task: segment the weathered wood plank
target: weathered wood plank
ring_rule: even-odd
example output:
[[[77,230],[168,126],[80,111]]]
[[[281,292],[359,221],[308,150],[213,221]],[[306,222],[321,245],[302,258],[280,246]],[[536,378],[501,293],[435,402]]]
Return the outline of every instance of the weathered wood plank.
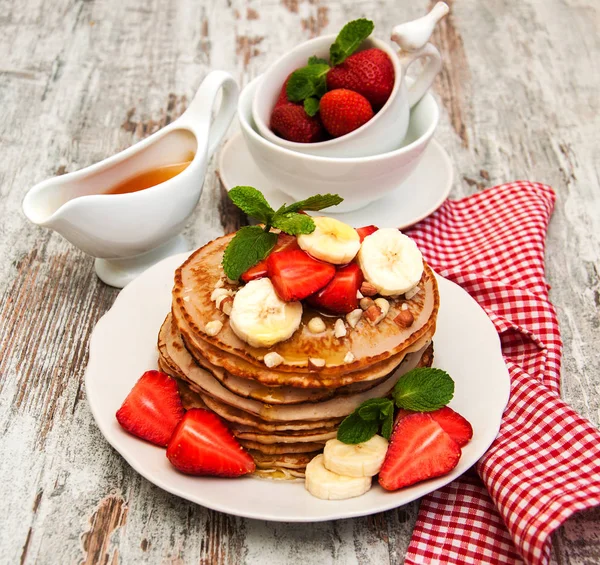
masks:
[[[348,19],[365,15],[374,18],[380,37],[393,24],[421,14],[431,2],[398,3],[310,0],[255,1],[243,0],[141,2],[136,0],[59,0],[50,4],[30,0],[19,3],[4,3],[0,18],[0,100],[2,111],[0,129],[0,427],[4,458],[0,458],[0,498],[5,519],[0,530],[0,561],[30,563],[307,563],[402,563],[416,516],[417,504],[367,518],[310,525],[273,524],[224,516],[171,496],[139,477],[106,443],[93,422],[82,385],[90,331],[117,294],[94,278],[93,262],[56,235],[27,224],[19,209],[26,188],[48,176],[75,170],[106,157],[158,129],[179,115],[210,68],[224,68],[245,84],[289,47],[316,35],[335,32]],[[600,362],[595,348],[600,339],[600,165],[596,153],[600,128],[599,78],[591,66],[600,54],[600,8],[591,0],[510,1],[485,5],[475,0],[453,0],[451,16],[435,35],[447,64],[435,87],[443,112],[437,138],[450,152],[456,168],[455,198],[507,180],[526,178],[547,182],[557,190],[558,200],[548,237],[548,275],[565,342],[563,392],[566,399],[598,426],[600,422]],[[209,169],[200,203],[185,233],[198,246],[246,221],[228,205],[212,164]],[[553,562],[576,565],[600,560],[599,515],[595,510],[574,516],[554,537]]]

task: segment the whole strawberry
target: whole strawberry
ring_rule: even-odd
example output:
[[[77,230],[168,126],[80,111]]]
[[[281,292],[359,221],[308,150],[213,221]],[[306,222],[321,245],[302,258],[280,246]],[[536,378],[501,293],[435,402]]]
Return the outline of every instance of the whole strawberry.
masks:
[[[335,89],[328,92],[320,99],[319,113],[323,124],[326,130],[334,137],[339,137],[353,131],[361,126],[372,118],[374,114],[371,105],[367,99],[359,93],[346,89]]]
[[[318,117],[312,117],[308,115],[301,104],[295,104],[290,102],[281,104],[275,107],[271,115],[271,121],[270,126],[272,131],[279,136],[289,141],[303,143],[307,143],[316,142],[324,140],[326,135],[322,124]]]
[[[371,104],[376,111],[383,106],[388,99],[394,86],[395,76],[393,65],[386,53],[380,49],[372,48],[352,55],[343,62],[330,70],[327,75],[327,86],[329,90],[344,88],[351,90],[363,95]]]

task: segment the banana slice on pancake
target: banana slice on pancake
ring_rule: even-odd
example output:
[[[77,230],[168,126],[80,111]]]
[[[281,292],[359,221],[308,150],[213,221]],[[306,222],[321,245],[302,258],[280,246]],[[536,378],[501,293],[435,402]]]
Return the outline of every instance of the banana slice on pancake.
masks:
[[[318,498],[328,500],[342,500],[359,496],[367,492],[371,487],[371,477],[353,477],[341,475],[328,470],[324,465],[324,457],[321,453],[311,460],[306,467],[305,476],[305,487],[312,495]]]
[[[336,219],[328,217],[313,217],[315,225],[315,230],[309,234],[302,234],[297,236],[297,240],[299,247],[312,256],[323,261],[338,265],[342,265],[351,262],[358,252],[361,245],[358,232],[350,226]]]
[[[231,328],[238,337],[253,347],[269,347],[279,342],[289,339],[299,327],[302,316],[302,306],[300,302],[284,302],[277,295],[271,282],[267,277],[249,282],[236,293],[232,306],[229,323]]]
[[[422,277],[424,268],[422,254],[413,240],[396,229],[392,228],[384,228],[375,232],[364,239],[358,253],[358,261],[365,279],[372,284],[381,296],[389,296],[403,294],[417,285]]]

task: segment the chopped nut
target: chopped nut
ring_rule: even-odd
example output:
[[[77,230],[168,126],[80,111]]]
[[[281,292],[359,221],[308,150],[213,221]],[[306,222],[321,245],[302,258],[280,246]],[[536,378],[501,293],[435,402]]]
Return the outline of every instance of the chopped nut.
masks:
[[[378,298],[374,300],[374,302],[381,310],[384,318],[388,313],[390,308],[390,304],[388,300],[384,298]]]
[[[419,293],[421,289],[419,285],[417,285],[405,293],[405,296],[406,300],[410,300]]]
[[[378,324],[384,317],[384,315],[381,309],[377,304],[374,304],[368,308],[365,312],[365,316],[366,316],[370,324],[374,326]]]
[[[401,310],[408,310],[408,308],[409,308],[407,303],[402,303],[401,308]]]
[[[210,336],[216,336],[221,330],[223,326],[223,323],[219,320],[212,320],[206,324],[205,329],[206,334]]]
[[[319,317],[313,317],[308,323],[308,328],[310,332],[315,334],[325,332],[326,326],[323,320]]]
[[[212,292],[211,296],[211,300],[216,302],[219,297],[229,296],[233,296],[233,291],[229,289],[221,288],[217,288]]]
[[[355,328],[359,321],[362,316],[363,312],[360,308],[352,311],[346,315],[346,319],[349,325],[353,328]]]
[[[365,296],[373,296],[377,294],[377,290],[375,286],[369,282],[368,281],[364,281],[361,286],[360,288],[360,292]]]
[[[363,295],[360,291],[361,290],[357,290],[357,294],[356,296],[358,300],[359,298],[359,300],[365,297]]]
[[[394,322],[403,328],[407,328],[411,326],[414,322],[414,318],[412,313],[407,309],[406,310],[402,309],[396,317],[395,316]]]
[[[374,300],[372,298],[368,297],[363,297],[360,301],[359,303],[362,310],[366,310],[371,306],[374,304]]]
[[[276,352],[269,352],[264,356],[263,361],[268,368],[272,368],[277,366],[283,363],[284,359],[281,355]]]
[[[231,314],[233,302],[233,298],[230,296],[219,297],[219,298],[216,302],[217,308],[221,310],[225,314],[229,316]]]
[[[215,289],[220,288],[222,288],[224,286],[224,282],[223,279],[219,279],[215,285]]]
[[[347,332],[346,329],[344,322],[341,318],[338,318],[335,323],[334,328],[334,334],[336,338],[340,338],[345,336]]]
[[[308,364],[309,370],[318,370],[324,367],[325,365],[325,360],[321,358],[309,358],[308,360]]]
[[[355,357],[352,352],[348,351],[345,356],[344,358],[344,362],[347,363],[352,363],[355,359]]]

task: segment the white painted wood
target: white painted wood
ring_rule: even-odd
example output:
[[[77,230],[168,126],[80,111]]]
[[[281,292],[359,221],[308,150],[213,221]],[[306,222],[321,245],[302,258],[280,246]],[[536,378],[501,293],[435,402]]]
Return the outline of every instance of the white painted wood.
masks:
[[[27,224],[19,209],[26,189],[47,176],[87,166],[131,144],[178,116],[209,69],[224,68],[245,84],[286,49],[313,35],[336,32],[346,20],[365,15],[374,18],[378,35],[384,37],[396,23],[418,17],[434,4],[424,2],[284,0],[280,3],[262,0],[120,0],[4,2],[0,15],[0,421],[0,505],[4,517],[0,531],[0,561],[10,563],[141,563],[402,563],[416,516],[417,504],[368,518],[312,525],[272,524],[219,515],[164,493],[135,474],[105,442],[94,424],[81,387],[89,332],[117,294],[94,278],[93,262],[56,235]],[[446,70],[435,86],[444,111],[437,137],[453,157],[457,179],[451,196],[470,194],[486,186],[520,178],[546,182],[554,187],[559,197],[548,235],[547,270],[565,344],[562,391],[566,400],[598,426],[600,422],[600,279],[599,98],[600,6],[593,0],[511,0],[483,3],[476,0],[455,0],[433,39],[445,58]],[[599,562],[598,537],[600,514],[597,510],[575,515],[554,537],[553,562],[575,564]],[[224,205],[214,165],[209,169],[201,201],[185,233],[197,246],[238,225],[240,218]]]

